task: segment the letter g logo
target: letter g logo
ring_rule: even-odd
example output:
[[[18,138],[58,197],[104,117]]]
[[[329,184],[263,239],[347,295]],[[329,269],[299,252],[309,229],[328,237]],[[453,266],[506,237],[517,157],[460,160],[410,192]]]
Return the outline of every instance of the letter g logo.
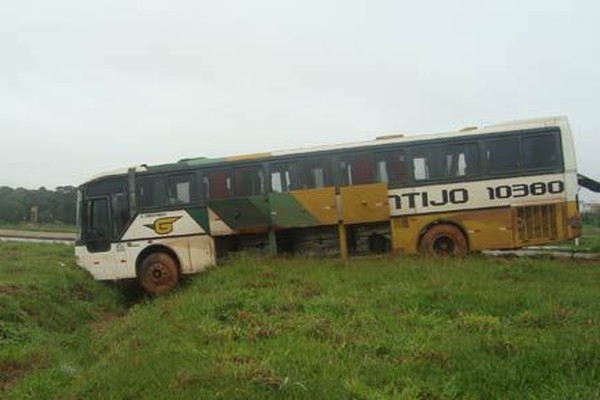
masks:
[[[156,233],[160,235],[164,235],[169,234],[173,232],[173,224],[182,217],[180,215],[175,217],[164,217],[156,219],[152,224],[144,225],[151,229]]]

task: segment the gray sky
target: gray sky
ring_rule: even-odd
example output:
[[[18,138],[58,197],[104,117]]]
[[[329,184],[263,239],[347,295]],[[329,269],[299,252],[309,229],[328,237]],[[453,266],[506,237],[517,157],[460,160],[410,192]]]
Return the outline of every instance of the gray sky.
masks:
[[[426,133],[524,118],[561,114],[568,115],[574,132],[580,172],[600,179],[600,4],[596,1],[351,1],[150,1],[23,0],[0,3],[0,133],[3,155],[0,159],[0,185],[35,187],[81,183],[91,175],[111,169],[143,163],[162,163],[195,156],[220,156],[367,139],[389,132]]]

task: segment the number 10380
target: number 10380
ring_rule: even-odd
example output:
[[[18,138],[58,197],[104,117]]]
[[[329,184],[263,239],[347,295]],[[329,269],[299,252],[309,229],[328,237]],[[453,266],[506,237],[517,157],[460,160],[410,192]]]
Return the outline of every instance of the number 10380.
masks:
[[[494,187],[487,187],[488,194],[490,200],[513,198],[520,198],[530,196],[542,196],[548,194],[559,194],[564,192],[564,182],[556,180],[558,181],[544,182],[536,182],[529,184],[522,184],[502,185]]]

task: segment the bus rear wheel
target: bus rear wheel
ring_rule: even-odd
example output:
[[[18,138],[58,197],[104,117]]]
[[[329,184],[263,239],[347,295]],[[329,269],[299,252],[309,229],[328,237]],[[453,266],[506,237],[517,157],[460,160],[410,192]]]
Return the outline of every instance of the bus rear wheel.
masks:
[[[419,249],[421,254],[433,256],[453,256],[460,257],[465,256],[468,252],[468,242],[461,230],[454,226],[449,224],[440,224],[432,227],[425,233],[421,239]]]
[[[157,252],[149,255],[142,261],[138,273],[138,278],[141,285],[146,292],[152,295],[158,295],[170,292],[177,284],[179,280],[179,273],[176,261],[168,254]]]

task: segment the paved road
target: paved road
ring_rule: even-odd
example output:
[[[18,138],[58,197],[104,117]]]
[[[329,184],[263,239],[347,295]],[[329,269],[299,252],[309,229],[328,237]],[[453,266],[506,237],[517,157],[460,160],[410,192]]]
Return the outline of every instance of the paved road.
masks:
[[[31,231],[18,230],[0,229],[0,240],[4,239],[5,240],[14,239],[24,241],[30,240],[35,241],[49,241],[70,242],[74,242],[76,237],[76,233],[62,232],[53,232]]]

